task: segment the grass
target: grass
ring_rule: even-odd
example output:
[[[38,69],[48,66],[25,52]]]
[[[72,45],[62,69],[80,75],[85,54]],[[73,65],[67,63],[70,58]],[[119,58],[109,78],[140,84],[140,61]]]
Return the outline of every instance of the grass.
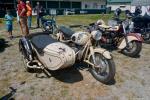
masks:
[[[65,16],[67,15],[62,15],[56,16],[56,20],[58,25],[60,24],[61,25],[69,25],[76,24],[80,24],[89,25],[87,24],[95,22],[99,19],[103,19],[106,23],[108,20],[108,19],[112,19],[113,15],[113,13],[109,14],[92,14],[78,15],[71,15]],[[34,15],[32,19],[32,24],[35,24],[36,22],[36,18]],[[3,19],[0,19],[0,25],[4,24],[5,23]],[[16,17],[14,20],[14,24],[16,24]],[[124,14],[123,15],[122,13],[121,18],[124,18]]]

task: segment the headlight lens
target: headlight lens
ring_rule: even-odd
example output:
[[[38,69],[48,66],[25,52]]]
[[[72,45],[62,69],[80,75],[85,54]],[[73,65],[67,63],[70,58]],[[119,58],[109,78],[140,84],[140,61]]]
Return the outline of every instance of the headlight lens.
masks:
[[[102,32],[98,30],[93,31],[91,32],[93,39],[98,40],[100,40],[102,36]]]

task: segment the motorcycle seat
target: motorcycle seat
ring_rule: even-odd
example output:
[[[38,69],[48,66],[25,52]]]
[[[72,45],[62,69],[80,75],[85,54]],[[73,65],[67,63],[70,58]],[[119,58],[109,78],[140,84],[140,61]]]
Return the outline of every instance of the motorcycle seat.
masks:
[[[40,53],[42,53],[44,48],[48,45],[52,43],[56,42],[58,41],[54,39],[48,35],[44,34],[39,34],[41,35],[37,35],[31,38],[31,41],[36,50]]]
[[[69,28],[64,26],[60,26],[59,29],[59,31],[61,31],[65,37],[69,38],[73,35],[72,34],[76,33],[74,31]]]

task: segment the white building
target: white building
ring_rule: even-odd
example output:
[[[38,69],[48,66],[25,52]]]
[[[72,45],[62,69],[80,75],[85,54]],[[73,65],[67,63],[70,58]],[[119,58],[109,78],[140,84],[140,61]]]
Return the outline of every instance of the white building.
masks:
[[[131,0],[107,0],[107,7],[111,7],[112,12],[113,11],[117,9],[118,8],[119,8],[123,11],[128,10],[130,10],[131,6]]]
[[[74,11],[72,12],[77,14],[84,13],[94,14],[99,13],[105,13],[106,4],[106,0],[31,0],[32,2],[32,6],[34,7],[36,6],[36,2],[39,2],[42,6],[48,10],[55,9],[57,10],[57,14],[65,14],[63,13],[69,10]]]
[[[65,8],[72,9],[100,9],[105,7],[106,5],[106,0],[32,0],[33,7],[35,6],[37,1],[39,1],[45,8],[49,8],[62,9],[67,9]]]

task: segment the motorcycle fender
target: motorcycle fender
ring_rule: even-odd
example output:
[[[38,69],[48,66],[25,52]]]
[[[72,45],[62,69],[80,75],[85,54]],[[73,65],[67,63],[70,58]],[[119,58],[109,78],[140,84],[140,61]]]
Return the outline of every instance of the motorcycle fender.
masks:
[[[102,48],[96,48],[92,51],[95,53],[96,52],[102,54],[105,58],[110,59],[112,58],[111,54],[109,54],[111,53],[106,50]],[[91,54],[90,54],[88,59],[90,59]]]
[[[127,36],[128,42],[128,43],[132,41],[139,41],[139,39],[134,36]],[[118,47],[120,49],[124,49],[126,46],[127,45],[125,40],[124,38]]]

